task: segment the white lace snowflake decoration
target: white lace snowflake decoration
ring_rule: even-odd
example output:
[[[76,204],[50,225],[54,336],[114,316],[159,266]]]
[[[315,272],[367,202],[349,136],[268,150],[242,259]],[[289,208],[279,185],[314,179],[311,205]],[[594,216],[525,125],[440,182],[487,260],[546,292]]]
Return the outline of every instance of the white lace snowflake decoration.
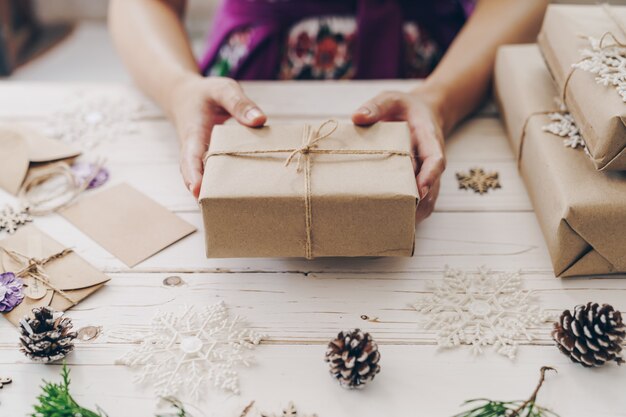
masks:
[[[553,320],[551,315],[543,310],[534,302],[532,293],[522,289],[522,281],[519,273],[495,273],[484,267],[479,268],[474,274],[446,267],[442,281],[430,284],[433,292],[419,300],[412,306],[427,318],[423,328],[436,330],[437,343],[442,348],[450,348],[470,344],[473,354],[482,354],[485,346],[492,345],[496,352],[511,359],[515,358],[519,342],[523,340],[531,341],[535,338],[534,329],[542,323]]]
[[[586,145],[573,117],[567,112],[556,112],[548,114],[548,116],[551,122],[547,125],[543,126],[542,130],[553,134],[563,138],[563,145],[575,149],[579,147],[586,149]]]
[[[608,33],[601,39],[590,37],[588,39],[591,47],[581,50],[581,61],[572,65],[572,67],[578,69],[589,72],[596,75],[595,79],[597,83],[606,87],[610,86],[614,87],[617,92],[626,104],[626,44],[621,44],[612,34]]]
[[[158,313],[152,322],[150,331],[145,334],[137,334],[135,339],[141,343],[116,362],[140,369],[136,379],[137,383],[152,383],[158,396],[184,395],[197,401],[211,383],[216,387],[235,394],[239,393],[238,375],[235,366],[249,366],[253,361],[250,351],[263,339],[262,335],[246,327],[239,317],[230,318],[227,310],[223,302],[202,308],[185,307],[178,313],[166,312]]]
[[[123,135],[133,134],[137,132],[137,122],[147,115],[147,108],[138,98],[119,95],[111,95],[91,96],[80,92],[74,97],[70,98],[64,108],[50,115],[45,121],[44,133],[68,143],[76,143],[88,149],[92,149],[104,141],[109,141]]]

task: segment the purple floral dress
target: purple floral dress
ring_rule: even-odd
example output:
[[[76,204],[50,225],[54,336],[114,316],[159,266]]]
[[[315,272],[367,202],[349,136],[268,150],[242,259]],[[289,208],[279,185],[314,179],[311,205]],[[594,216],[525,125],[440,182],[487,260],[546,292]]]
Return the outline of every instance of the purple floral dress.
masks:
[[[280,79],[284,80],[378,78],[423,78],[432,71],[450,43],[473,9],[474,0],[416,0],[412,1],[386,0],[329,1],[324,0],[225,0],[216,19],[216,29],[212,35],[209,50],[200,64],[204,74],[212,76],[224,76],[240,79]]]

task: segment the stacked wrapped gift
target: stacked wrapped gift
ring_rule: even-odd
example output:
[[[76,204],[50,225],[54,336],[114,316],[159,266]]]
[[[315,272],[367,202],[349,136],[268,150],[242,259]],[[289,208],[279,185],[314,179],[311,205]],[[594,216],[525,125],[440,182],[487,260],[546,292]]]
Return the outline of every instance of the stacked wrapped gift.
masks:
[[[309,258],[339,256],[411,256],[414,248],[415,214],[418,197],[412,162],[410,134],[406,124],[397,122],[380,123],[368,128],[328,121],[317,128],[311,125],[276,125],[253,129],[237,125],[216,127],[213,131],[210,147],[206,160],[200,199],[205,229],[207,257],[302,257]]]
[[[626,171],[615,170],[626,167],[624,145],[626,141],[626,103],[622,99],[619,85],[597,82],[598,75],[573,66],[580,60],[571,51],[572,45],[578,45],[580,33],[589,30],[589,36],[602,36],[604,31],[616,36],[613,42],[626,42],[626,34],[616,29],[616,23],[626,11],[626,7],[578,6],[551,6],[545,19],[541,37],[542,52],[537,45],[504,46],[498,52],[495,71],[495,85],[497,97],[512,146],[517,155],[520,169],[545,238],[557,276],[601,275],[626,273]],[[564,115],[564,108],[554,103],[556,98],[562,97],[563,87],[567,91],[566,102],[587,146],[576,149],[565,146],[560,138],[547,131],[551,115]]]
[[[560,96],[576,121],[584,139],[592,163],[599,170],[626,170],[626,7],[604,5],[599,6],[555,5],[549,7],[538,40],[541,51],[555,82]]]

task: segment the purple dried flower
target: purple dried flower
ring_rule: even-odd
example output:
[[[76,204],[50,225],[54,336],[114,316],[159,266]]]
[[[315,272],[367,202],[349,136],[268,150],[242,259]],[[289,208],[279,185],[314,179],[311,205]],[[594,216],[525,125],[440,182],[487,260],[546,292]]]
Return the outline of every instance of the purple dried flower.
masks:
[[[80,183],[83,183],[93,175],[95,170],[97,169],[97,165],[92,163],[80,162],[75,162],[71,167],[74,174]],[[90,182],[87,188],[92,189],[97,188],[106,183],[109,178],[109,173],[107,169],[102,166],[97,173]]]
[[[12,273],[9,272],[0,274],[0,312],[9,312],[22,302],[24,295],[22,291],[23,285],[23,281]]]

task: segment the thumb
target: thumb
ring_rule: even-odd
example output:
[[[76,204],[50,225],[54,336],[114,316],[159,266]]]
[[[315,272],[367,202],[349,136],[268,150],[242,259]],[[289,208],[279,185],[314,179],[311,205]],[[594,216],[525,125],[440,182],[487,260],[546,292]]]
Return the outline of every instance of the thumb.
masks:
[[[253,101],[246,96],[238,82],[231,79],[224,79],[222,88],[219,89],[219,93],[215,97],[215,101],[220,105],[233,117],[239,122],[247,126],[254,127],[262,126],[266,122],[267,117]]]

